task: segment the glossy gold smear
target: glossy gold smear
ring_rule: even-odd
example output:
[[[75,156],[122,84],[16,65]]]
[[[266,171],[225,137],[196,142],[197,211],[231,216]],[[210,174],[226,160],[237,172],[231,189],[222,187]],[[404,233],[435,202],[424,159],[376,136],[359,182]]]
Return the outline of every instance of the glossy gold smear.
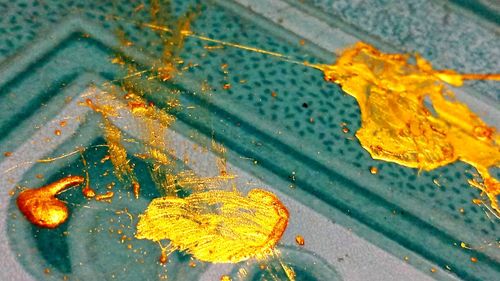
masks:
[[[57,199],[56,195],[70,187],[81,184],[85,181],[84,177],[78,176],[70,176],[36,189],[28,189],[21,192],[17,199],[17,205],[19,209],[30,222],[40,227],[49,228],[54,228],[65,222],[67,219],[69,214],[68,209],[65,203]]]
[[[458,160],[465,162],[475,167],[482,178],[482,181],[471,180],[471,184],[479,189],[488,197],[495,212],[500,215],[500,209],[496,198],[500,193],[500,182],[489,174],[488,169],[499,165],[500,161],[499,136],[493,127],[487,125],[464,104],[455,100],[452,92],[446,88],[445,83],[460,87],[465,79],[484,79],[499,80],[500,74],[460,74],[450,70],[434,70],[429,62],[417,55],[414,64],[409,63],[410,56],[397,54],[386,54],[365,43],[358,43],[353,47],[344,51],[334,65],[314,65],[324,72],[325,80],[340,84],[343,90],[357,100],[361,111],[361,127],[356,134],[362,146],[370,153],[373,158],[388,161],[423,170],[431,170]]]
[[[174,249],[184,251],[203,261],[218,263],[233,263],[245,260],[249,258],[264,258],[271,254],[273,248],[281,237],[288,223],[288,211],[274,194],[260,189],[252,189],[246,197],[236,191],[212,190],[193,194],[185,198],[181,198],[170,196],[155,199],[151,202],[146,211],[139,219],[136,237],[140,239],[146,239],[157,241],[168,239]]]

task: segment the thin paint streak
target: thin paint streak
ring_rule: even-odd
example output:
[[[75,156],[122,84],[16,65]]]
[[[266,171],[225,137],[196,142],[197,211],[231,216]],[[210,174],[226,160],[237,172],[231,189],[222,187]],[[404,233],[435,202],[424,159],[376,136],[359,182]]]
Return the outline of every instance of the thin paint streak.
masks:
[[[35,189],[28,189],[21,192],[17,199],[17,204],[18,208],[31,223],[40,227],[47,228],[55,228],[65,222],[70,214],[65,203],[56,198],[56,195],[73,186],[79,185],[85,181],[84,177],[78,176],[69,176],[42,187]]]
[[[324,72],[324,80],[340,84],[343,90],[357,100],[361,113],[361,128],[355,133],[362,146],[376,159],[397,163],[404,166],[426,170],[431,170],[459,160],[472,165],[481,176],[483,180],[469,180],[470,184],[478,188],[489,198],[491,206],[498,216],[500,212],[497,197],[500,193],[500,182],[491,175],[488,169],[500,165],[500,151],[499,147],[500,135],[495,132],[495,128],[487,125],[464,104],[455,100],[453,93],[446,87],[445,83],[460,87],[465,79],[489,79],[498,80],[499,74],[460,74],[451,70],[434,70],[429,62],[417,55],[414,64],[409,64],[409,55],[393,54],[386,54],[367,44],[361,42],[350,48],[345,50],[333,65],[315,65]]]
[[[114,125],[109,120],[105,119],[103,125],[104,133],[104,137],[107,144],[111,162],[115,168],[115,174],[119,180],[123,180],[127,179],[131,181],[131,182],[135,182],[135,175],[132,167],[127,156],[127,152],[122,143],[121,136],[121,131]]]
[[[154,241],[169,240],[173,248],[190,254],[202,261],[218,263],[233,263],[253,258],[263,258],[272,254],[272,250],[281,237],[287,226],[289,214],[286,208],[273,193],[259,189],[252,189],[246,197],[236,191],[213,190],[193,194],[185,198],[181,198],[170,196],[154,199],[150,204],[144,214],[139,216],[136,238],[141,239],[148,239]]]
[[[306,62],[302,62],[294,59],[281,53],[277,52],[270,51],[263,49],[246,45],[235,43],[225,41],[201,35],[197,34],[192,31],[188,29],[184,29],[177,32],[178,36],[195,38],[196,39],[208,42],[220,44],[219,46],[205,46],[206,49],[217,49],[225,46],[263,54],[279,58],[280,59],[291,63],[303,65],[315,68],[317,68],[314,64],[310,64]],[[134,22],[134,24],[138,24],[144,27],[151,28],[149,29],[160,31],[171,34],[174,34],[174,30],[166,26],[152,23],[144,23]],[[131,21],[115,16],[112,19],[126,21]],[[172,65],[167,65],[170,67],[165,70],[173,70]],[[169,78],[167,80],[171,78],[170,76],[165,76]]]

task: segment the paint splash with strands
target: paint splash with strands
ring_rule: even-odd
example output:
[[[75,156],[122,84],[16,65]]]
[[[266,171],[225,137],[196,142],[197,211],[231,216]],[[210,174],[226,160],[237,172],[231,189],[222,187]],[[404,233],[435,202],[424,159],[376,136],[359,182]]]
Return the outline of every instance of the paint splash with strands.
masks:
[[[499,74],[460,74],[450,70],[434,70],[429,62],[417,55],[414,64],[409,62],[410,56],[384,53],[365,43],[359,43],[341,53],[333,65],[300,62],[281,54],[199,35],[190,30],[190,23],[195,17],[191,12],[164,26],[165,19],[176,18],[161,12],[161,6],[152,5],[150,23],[140,23],[143,27],[170,34],[164,40],[164,50],[162,56],[151,70],[137,70],[133,65],[127,65],[129,73],[122,81],[121,92],[125,91],[126,108],[134,117],[146,121],[141,133],[144,137],[144,152],[139,157],[149,161],[151,175],[155,185],[167,195],[154,199],[138,220],[136,238],[156,241],[169,240],[168,246],[162,249],[162,261],[166,262],[168,254],[176,250],[185,252],[202,261],[218,263],[233,263],[251,259],[263,260],[277,253],[276,247],[287,226],[289,215],[285,206],[273,193],[260,189],[253,189],[245,195],[235,188],[227,190],[221,188],[224,182],[231,182],[235,176],[227,173],[224,160],[217,163],[221,175],[203,179],[188,172],[174,172],[175,160],[164,151],[171,149],[162,137],[175,121],[175,117],[145,100],[143,91],[138,91],[134,79],[145,73],[155,73],[151,78],[164,82],[180,75],[178,65],[182,63],[179,55],[186,37],[276,57],[282,60],[315,68],[323,72],[326,81],[339,84],[343,90],[357,100],[360,108],[362,124],[356,135],[362,145],[374,158],[422,170],[431,170],[459,160],[467,163],[476,168],[482,179],[471,180],[470,184],[480,189],[490,202],[493,212],[500,214],[497,197],[500,193],[499,181],[490,174],[489,168],[498,167],[500,159],[499,137],[494,128],[487,125],[465,105],[455,100],[452,92],[444,85],[461,86],[464,80],[475,79],[499,80]],[[60,180],[39,189],[24,191],[18,196],[18,208],[35,225],[52,228],[64,222],[68,215],[66,206],[55,197],[59,192],[84,181],[83,177],[73,177]],[[120,179],[131,184],[136,199],[140,194],[140,186],[129,159],[121,131],[111,120],[119,115],[119,110],[89,99],[84,104],[102,116],[102,126],[110,159],[115,169],[115,175]],[[283,269],[290,280],[294,279],[293,270],[282,264]],[[180,105],[179,100],[173,99],[168,104],[173,109]],[[98,198],[109,201],[114,194],[110,192]],[[183,187],[191,193],[183,197],[178,194]],[[34,209],[34,202],[42,203],[43,208]],[[108,83],[110,94],[119,93]],[[433,105],[424,103],[427,97]],[[121,64],[122,60],[113,60]]]
[[[214,190],[195,193],[185,198],[170,196],[155,199],[151,202],[146,211],[139,219],[136,237],[140,239],[147,239],[157,242],[166,239],[170,240],[168,248],[187,252],[198,260],[215,263],[236,263],[250,258],[263,259],[271,255],[273,249],[280,239],[287,226],[289,216],[286,208],[274,194],[261,189],[253,189],[245,196],[238,191]]]
[[[500,135],[483,121],[464,104],[456,100],[445,84],[449,84],[456,87],[462,86],[464,80],[500,80],[500,74],[460,74],[451,70],[434,70],[431,64],[419,55],[415,55],[415,64],[409,63],[410,55],[386,54],[367,44],[361,42],[342,52],[334,65],[313,65],[323,71],[325,80],[339,84],[343,90],[357,100],[361,114],[361,128],[355,133],[361,144],[373,158],[427,171],[446,165],[458,160],[469,164],[477,170],[482,179],[475,179],[468,181],[471,185],[480,189],[489,200],[494,213],[499,217],[500,213],[497,197],[500,193],[500,182],[490,174],[489,169],[500,165]],[[431,104],[426,104],[427,97]]]

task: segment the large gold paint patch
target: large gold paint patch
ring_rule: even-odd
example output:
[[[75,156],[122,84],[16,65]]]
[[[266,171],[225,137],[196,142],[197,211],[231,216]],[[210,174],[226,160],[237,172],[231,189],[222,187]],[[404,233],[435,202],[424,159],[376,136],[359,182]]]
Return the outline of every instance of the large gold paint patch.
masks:
[[[459,160],[472,165],[482,177],[482,181],[470,180],[472,185],[482,190],[489,199],[496,213],[500,215],[500,208],[496,199],[500,192],[500,182],[490,174],[488,169],[500,165],[500,136],[495,132],[495,128],[488,126],[464,104],[455,100],[452,92],[446,88],[445,83],[460,87],[465,79],[484,79],[499,80],[499,74],[460,74],[450,70],[434,70],[430,63],[417,55],[414,64],[409,63],[410,55],[386,54],[367,44],[360,42],[342,53],[334,65],[315,65],[324,71],[325,80],[340,84],[343,90],[357,100],[361,113],[361,128],[355,133],[361,144],[374,158],[424,170],[431,170]]]
[[[136,238],[157,241],[168,239],[174,249],[187,252],[199,260],[217,263],[233,263],[245,260],[249,258],[264,258],[272,253],[272,249],[280,239],[287,226],[289,216],[288,211],[275,195],[267,191],[259,189],[252,189],[246,197],[237,191],[212,190],[193,194],[185,198],[181,198],[170,196],[154,199],[147,208],[145,214],[141,215],[137,227]]]

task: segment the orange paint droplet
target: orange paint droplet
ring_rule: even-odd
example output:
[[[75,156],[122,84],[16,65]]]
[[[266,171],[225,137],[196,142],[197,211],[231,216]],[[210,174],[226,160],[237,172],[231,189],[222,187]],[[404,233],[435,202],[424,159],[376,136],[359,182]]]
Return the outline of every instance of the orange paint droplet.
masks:
[[[437,272],[437,269],[433,267],[434,268],[432,268],[429,270],[433,273]]]
[[[82,190],[83,195],[88,198],[92,198],[96,196],[96,194],[94,190],[87,185],[88,186],[85,186]]]
[[[166,264],[168,261],[168,256],[165,250],[162,250],[159,260],[160,263],[162,264]]]
[[[343,133],[348,133],[349,131],[350,130],[346,127],[343,127],[342,129]]]
[[[61,135],[61,131],[58,129],[57,128],[54,132],[54,133],[56,136],[60,136]]]
[[[49,268],[45,268],[44,270],[44,274],[48,274],[47,275],[51,273],[51,270]]]
[[[476,263],[478,261],[477,258],[473,257],[470,258],[471,262]]]
[[[473,199],[472,202],[477,205],[481,205],[482,204],[482,200],[478,199]]]
[[[377,174],[378,172],[378,168],[374,166],[370,167],[370,173],[373,174]]]
[[[296,243],[301,246],[303,246],[305,244],[305,240],[304,240],[303,236],[299,235],[298,234],[295,238]]]
[[[37,174],[36,177],[38,179],[42,179],[45,177],[41,174]]]
[[[172,249],[185,251],[197,260],[218,263],[236,263],[250,258],[263,259],[270,254],[287,227],[289,215],[287,209],[275,195],[267,191],[259,189],[252,189],[246,196],[236,191],[211,190],[202,192],[196,192],[184,198],[179,198],[175,196],[167,196],[154,199],[149,205],[145,213],[139,216],[137,227],[136,238],[157,241],[168,239]],[[253,214],[249,216],[241,214]]]
[[[13,153],[9,151],[7,152],[5,152],[4,155],[5,157],[9,157],[12,156]]]
[[[271,95],[274,99],[275,98],[277,97],[277,93],[273,91],[272,93],[271,91]]]
[[[106,161],[110,159],[110,155],[105,155],[100,161],[101,163],[105,163]]]
[[[65,127],[67,125],[67,121],[63,120],[64,121],[60,121],[60,123],[59,123],[61,127]]]
[[[138,182],[134,182],[132,183],[133,191],[134,195],[136,199],[138,199],[140,194],[140,184]]]
[[[231,88],[231,84],[227,83],[223,85],[223,89],[226,90],[230,89]]]
[[[189,266],[193,268],[196,267],[196,263],[194,261],[190,261],[189,264]]]
[[[70,187],[78,185],[84,182],[84,178],[80,176],[70,176],[52,183],[43,187],[35,189],[28,189],[21,192],[17,199],[17,205],[19,209],[23,214],[31,223],[44,228],[54,228],[65,222],[67,220],[69,213],[66,204],[55,197],[56,195]]]
[[[104,194],[100,194],[95,196],[95,200],[100,201],[104,201],[111,202],[112,197],[114,196],[114,192],[110,191],[109,191]]]
[[[299,39],[299,43],[301,46],[305,45],[305,41],[306,40],[302,39],[300,41]]]

